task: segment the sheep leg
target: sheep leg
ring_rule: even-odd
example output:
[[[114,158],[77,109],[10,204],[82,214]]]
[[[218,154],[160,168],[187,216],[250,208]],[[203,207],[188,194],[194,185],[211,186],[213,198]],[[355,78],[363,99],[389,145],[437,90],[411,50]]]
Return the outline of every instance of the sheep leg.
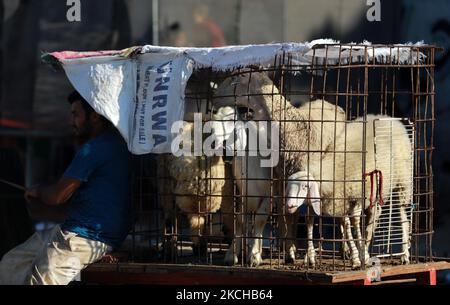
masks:
[[[359,252],[353,239],[351,228],[350,218],[346,215],[344,218],[344,225],[345,239],[348,239],[348,242],[350,246],[351,254],[352,268],[355,269],[361,267],[361,262],[359,256]]]
[[[281,210],[278,218],[279,228],[279,234],[283,243],[282,247],[286,254],[285,257],[285,264],[292,264],[295,262],[296,254],[295,237],[297,234],[297,222],[295,221],[298,217],[298,212],[291,214],[285,214],[284,210]]]
[[[407,208],[410,208],[410,204],[412,201],[412,189],[407,185],[398,184],[400,207],[400,218],[402,230],[402,251],[401,260],[402,264],[410,264],[410,252],[409,252],[411,240],[410,239],[410,222],[407,216]]]
[[[360,258],[366,262],[364,263],[368,263],[370,257],[369,257],[368,253],[366,253],[365,243],[364,243],[362,238],[361,223],[361,216],[362,208],[361,206],[357,206],[354,208],[352,208],[351,218],[350,216],[351,223],[355,229],[356,236],[357,240],[356,245],[360,254],[361,257]]]
[[[340,221],[340,226],[341,236],[343,237],[342,248],[341,247],[342,254],[342,258],[345,259],[349,259],[351,258],[351,254],[350,249],[347,242],[344,237],[345,235],[344,226],[344,222],[342,218]]]
[[[264,198],[261,203],[256,213],[255,220],[254,238],[250,239],[250,249],[249,254],[248,261],[251,267],[257,267],[262,261],[262,241],[264,228],[267,222],[269,206],[269,198]]]
[[[316,263],[315,259],[316,253],[314,248],[313,237],[314,214],[313,208],[309,207],[308,208],[308,213],[306,217],[307,233],[307,251],[304,259],[304,263],[306,267],[310,265],[314,268]]]
[[[225,264],[230,266],[234,265],[238,263],[238,256],[241,252],[242,238],[242,223],[241,216],[243,215],[237,215],[235,220],[236,228],[234,238],[233,238],[229,248],[225,256],[224,261]]]
[[[402,264],[409,264],[410,262],[410,255],[409,251],[410,245],[410,238],[409,236],[410,224],[407,217],[406,210],[406,206],[402,204],[400,207],[400,216],[402,227],[402,249],[403,255],[402,253],[401,260]]]
[[[379,217],[381,214],[381,207],[377,202],[374,206],[370,207],[367,209],[367,213],[368,219],[365,231],[366,233],[366,239],[365,243],[364,250],[365,263],[367,264],[370,258],[369,249],[371,243],[373,238],[374,231],[376,228]]]
[[[360,207],[356,207],[353,211],[352,215],[350,219],[352,224],[355,229],[357,241],[356,244],[358,248],[359,251],[362,251],[363,249],[362,233],[361,228],[361,216],[362,208]]]
[[[191,240],[193,243],[192,247],[193,249],[193,254],[197,256],[206,256],[207,250],[207,246],[202,236],[204,232],[205,222],[205,217],[197,214],[192,214],[194,215],[189,215],[188,218],[190,225],[190,232]]]

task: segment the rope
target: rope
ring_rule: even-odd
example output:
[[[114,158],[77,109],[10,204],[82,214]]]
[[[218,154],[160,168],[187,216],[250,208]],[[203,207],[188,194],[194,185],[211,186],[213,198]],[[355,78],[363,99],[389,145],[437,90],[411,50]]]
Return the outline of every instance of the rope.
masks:
[[[380,207],[384,205],[383,196],[382,198],[383,180],[383,176],[381,171],[379,170],[374,170],[374,171],[367,173],[363,174],[364,180],[368,175],[370,178],[370,195],[369,199],[370,203],[370,208],[374,207],[373,206],[373,198],[374,180],[373,182],[374,177],[374,175],[377,181],[377,190],[375,199],[378,199]]]

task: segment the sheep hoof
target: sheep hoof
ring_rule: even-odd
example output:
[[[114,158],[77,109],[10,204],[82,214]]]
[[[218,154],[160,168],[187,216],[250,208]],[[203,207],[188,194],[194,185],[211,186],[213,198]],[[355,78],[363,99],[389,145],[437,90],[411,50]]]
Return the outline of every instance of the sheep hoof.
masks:
[[[262,261],[262,258],[260,253],[254,253],[250,256],[249,261],[250,263],[250,267],[256,267],[260,265]]]
[[[352,264],[352,268],[353,270],[360,269],[361,267],[361,261],[358,259],[354,259],[356,260],[353,260]]]
[[[407,254],[403,254],[401,257],[401,263],[404,265],[408,265],[410,263],[409,254],[409,253]]]
[[[296,249],[295,245],[291,244],[288,248],[287,254],[288,253],[285,257],[285,263],[288,264],[293,264],[295,263],[296,255]]]
[[[311,253],[310,254],[306,254],[304,259],[304,263],[305,267],[312,266],[310,267],[315,268],[315,255]]]
[[[342,257],[344,260],[348,260],[351,259],[351,252],[349,248],[344,248],[342,251]]]

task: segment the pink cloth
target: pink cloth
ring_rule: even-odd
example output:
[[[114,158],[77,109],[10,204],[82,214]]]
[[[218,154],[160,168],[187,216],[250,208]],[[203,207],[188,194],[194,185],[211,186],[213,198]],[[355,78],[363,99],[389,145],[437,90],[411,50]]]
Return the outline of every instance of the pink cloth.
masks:
[[[66,59],[76,59],[89,57],[104,56],[111,56],[120,54],[124,51],[122,50],[109,50],[105,51],[90,51],[86,52],[66,51],[48,53],[53,56],[59,60]]]

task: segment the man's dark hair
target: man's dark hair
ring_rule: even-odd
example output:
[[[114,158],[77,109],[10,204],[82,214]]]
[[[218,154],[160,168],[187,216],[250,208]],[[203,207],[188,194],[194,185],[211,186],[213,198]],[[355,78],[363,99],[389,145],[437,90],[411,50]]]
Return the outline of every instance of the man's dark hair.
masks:
[[[69,103],[72,104],[77,101],[80,101],[83,108],[86,114],[86,116],[89,116],[94,110],[89,104],[81,95],[78,91],[74,90],[67,98]]]
[[[70,93],[67,99],[70,104],[72,104],[77,101],[80,101],[83,108],[87,118],[93,112],[95,112],[93,108],[90,105],[81,95],[78,91],[75,90],[71,93]],[[103,123],[109,125],[110,123],[106,118],[101,115],[100,115],[102,119]]]

